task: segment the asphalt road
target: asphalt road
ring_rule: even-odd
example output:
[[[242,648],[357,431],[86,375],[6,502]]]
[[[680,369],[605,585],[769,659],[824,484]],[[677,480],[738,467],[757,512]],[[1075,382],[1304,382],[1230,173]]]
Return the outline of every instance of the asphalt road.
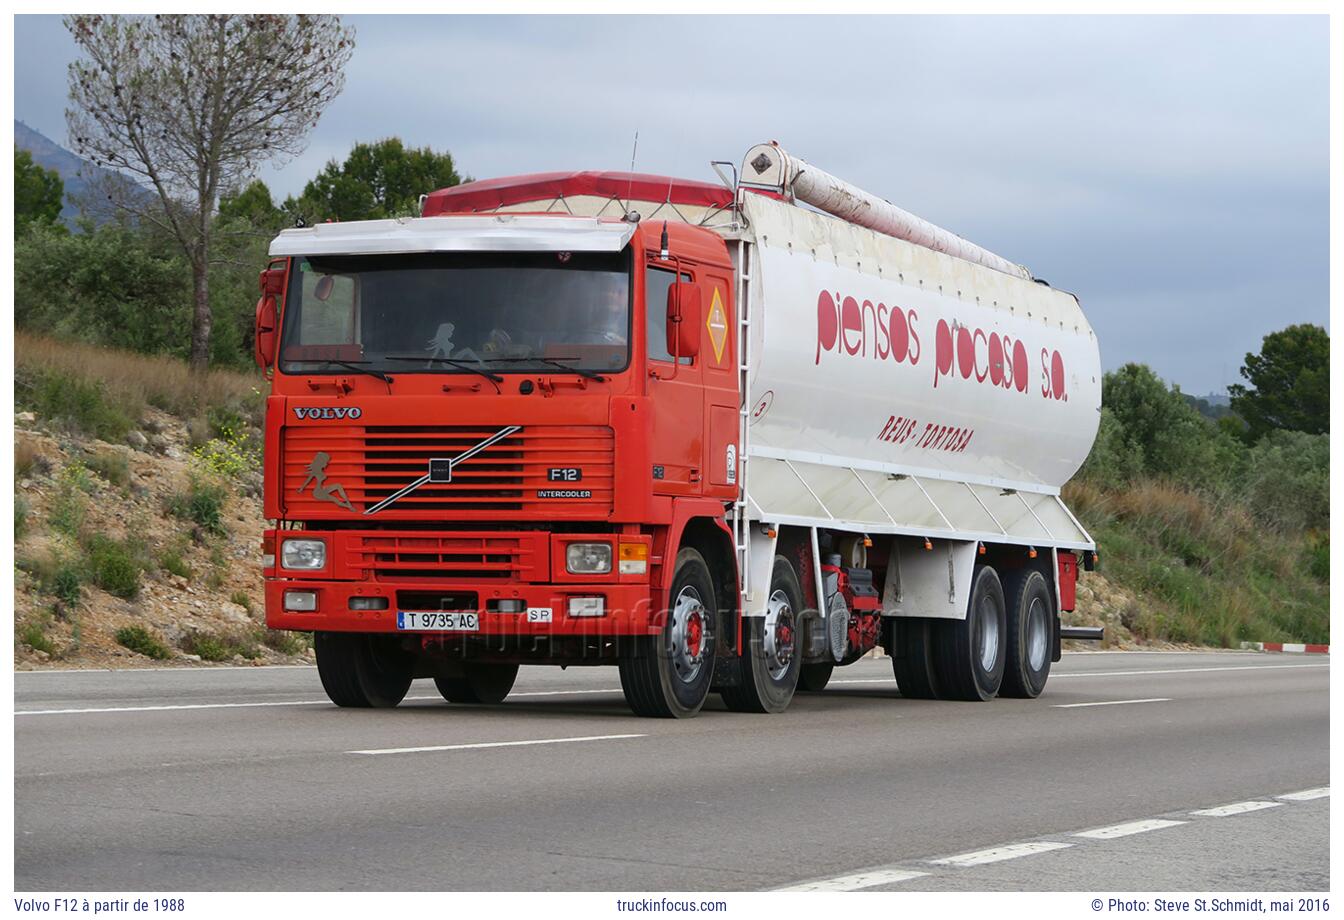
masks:
[[[1065,656],[1040,700],[976,704],[902,700],[885,659],[841,669],[826,692],[801,696],[779,717],[728,714],[714,696],[700,717],[686,721],[637,720],[625,709],[614,669],[523,669],[511,699],[497,707],[449,706],[425,680],[396,711],[339,710],[326,701],[312,667],[20,673],[15,674],[15,887],[21,891],[136,890],[755,890],[788,887],[881,890],[1320,890],[1328,887],[1328,658],[1250,653],[1098,653]]]

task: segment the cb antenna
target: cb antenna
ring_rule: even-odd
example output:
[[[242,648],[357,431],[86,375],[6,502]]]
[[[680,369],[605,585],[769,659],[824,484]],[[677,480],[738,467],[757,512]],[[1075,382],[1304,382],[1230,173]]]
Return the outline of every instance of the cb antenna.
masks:
[[[636,130],[634,134],[630,171],[630,175],[627,193],[627,200],[625,204],[625,211],[624,220],[633,223],[638,223],[640,215],[631,209],[634,171],[637,153],[638,139],[638,131]]]

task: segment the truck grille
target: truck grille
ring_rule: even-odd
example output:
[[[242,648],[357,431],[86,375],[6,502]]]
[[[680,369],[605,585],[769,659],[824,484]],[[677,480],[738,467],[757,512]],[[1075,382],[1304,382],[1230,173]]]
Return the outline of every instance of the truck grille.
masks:
[[[351,538],[347,545],[348,563],[357,570],[360,577],[388,581],[401,581],[421,579],[479,581],[516,581],[544,579],[548,570],[546,534],[455,534],[451,536],[438,536],[409,533],[363,534]]]
[[[503,519],[532,516],[558,520],[595,519],[609,515],[612,505],[614,447],[612,429],[602,426],[528,426],[453,468],[451,482],[425,484],[365,519]],[[311,519],[363,517],[364,509],[377,504],[428,473],[430,459],[453,458],[500,431],[499,427],[457,426],[313,426],[286,428],[284,460],[284,505],[289,518]],[[556,483],[549,480],[549,469],[582,469],[582,480]],[[311,475],[311,466],[320,452],[327,455],[320,492]],[[353,510],[340,501],[342,490]]]

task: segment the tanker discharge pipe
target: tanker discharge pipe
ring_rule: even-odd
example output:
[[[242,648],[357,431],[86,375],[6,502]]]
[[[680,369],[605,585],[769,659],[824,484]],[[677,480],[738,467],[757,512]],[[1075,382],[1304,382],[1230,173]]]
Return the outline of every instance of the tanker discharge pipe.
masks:
[[[1029,270],[902,209],[793,156],[773,142],[754,146],[746,154],[741,175],[744,184],[772,189],[841,219],[915,244],[1027,280],[1033,280]]]

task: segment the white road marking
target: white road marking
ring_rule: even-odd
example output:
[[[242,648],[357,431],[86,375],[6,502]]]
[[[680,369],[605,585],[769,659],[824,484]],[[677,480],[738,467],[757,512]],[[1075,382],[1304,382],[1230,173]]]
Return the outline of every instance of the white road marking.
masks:
[[[830,891],[846,891],[857,890],[901,882],[920,877],[925,877],[929,873],[901,869],[873,870],[793,885],[775,890],[785,892]]]
[[[1171,701],[1171,698],[1146,698],[1141,699],[1102,701],[1068,704],[1053,704],[1051,708],[1079,708],[1135,704]]]
[[[214,703],[78,708],[14,711],[17,716],[141,712],[187,710],[326,705],[332,705],[328,699],[232,703]],[[508,698],[533,697],[579,694],[604,694],[621,693],[620,688],[605,689],[584,689],[553,691],[538,691],[511,693]],[[433,701],[443,701],[440,695],[406,696],[402,702]]]
[[[590,736],[479,743],[415,747],[347,751],[348,754],[376,755],[464,750],[541,745],[598,741],[628,739],[647,737],[647,734],[612,734],[614,735]]]
[[[14,716],[55,715],[95,713],[112,713],[189,710],[268,707],[322,705],[331,705],[329,701],[325,700],[255,702],[243,703],[182,704],[126,707],[106,707],[39,710],[16,710]]]
[[[1281,802],[1254,800],[1227,804],[1211,808],[1191,812],[1192,815],[1214,817],[1225,817],[1281,806]]]
[[[1183,821],[1160,819],[1150,819],[1119,824],[1076,833],[1071,836],[1093,839],[1107,840],[1180,825],[1187,823]]]
[[[159,711],[321,705],[329,705],[328,700],[298,700],[292,701],[163,705],[122,707],[102,707],[14,711],[16,716]],[[1203,673],[1223,671],[1272,670],[1315,668],[1329,668],[1329,663],[1291,665],[1269,665],[1139,670],[1127,671],[1053,673],[1051,679],[1109,677],[1185,673]],[[620,687],[611,688],[516,692],[510,694],[510,698],[621,693]],[[256,667],[223,668],[202,669],[126,669],[122,670],[159,671],[166,673],[208,673],[213,671],[232,670],[258,671]],[[832,680],[830,685],[853,684],[895,684],[894,678]],[[99,671],[69,669],[60,671],[21,672],[17,674],[59,673],[64,674],[87,673],[113,673],[109,670]],[[407,701],[439,700],[437,695],[406,697]],[[311,666],[264,666],[268,669],[281,668],[305,668]]]
[[[1315,664],[1224,666],[1179,668],[1161,668],[1140,670],[1063,672],[1051,671],[1050,680],[1065,679],[1156,675],[1160,674],[1203,673],[1228,671],[1301,669],[1308,668],[1328,668],[1328,663]],[[882,684],[891,684],[896,682],[893,678],[833,679],[827,685]]]
[[[1301,801],[1308,801],[1330,796],[1330,787],[1320,787],[1282,795],[1276,796],[1276,798],[1283,800],[1296,802]]]
[[[1186,673],[1201,673],[1227,671],[1272,670],[1318,668],[1329,668],[1329,663],[1318,664],[1227,666],[1189,668],[1165,668],[1142,670],[1116,671],[1097,671],[1052,673],[1049,679],[1066,678],[1084,678]]]
[[[983,865],[1071,847],[1074,844],[1051,841],[1037,841],[1039,842],[1016,843],[929,861],[931,864],[964,867]]]
[[[856,890],[905,881],[927,874],[892,865],[887,867],[876,867],[857,872],[804,882],[774,890],[785,891],[831,891]],[[958,869],[994,863],[1046,852],[1072,847],[1071,843],[1048,841],[1036,841],[1008,844],[949,857],[927,860],[927,864]],[[1071,833],[1073,837],[1105,841],[1187,824],[1189,821],[1164,818],[1150,818]],[[1280,806],[1283,802],[1252,800],[1192,812],[1191,815],[1222,816],[1238,814]],[[1330,795],[1328,786],[1274,796],[1285,801],[1308,801]]]

